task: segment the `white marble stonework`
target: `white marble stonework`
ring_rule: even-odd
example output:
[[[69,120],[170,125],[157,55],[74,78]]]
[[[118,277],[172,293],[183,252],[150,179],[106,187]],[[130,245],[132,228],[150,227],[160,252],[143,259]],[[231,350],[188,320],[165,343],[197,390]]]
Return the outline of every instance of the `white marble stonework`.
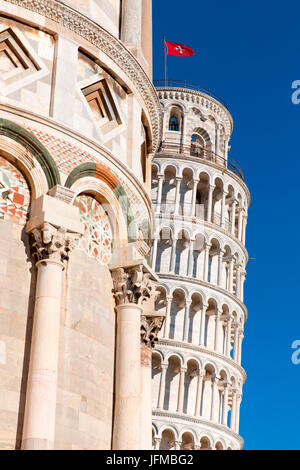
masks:
[[[247,310],[243,302],[243,292],[248,256],[245,246],[245,234],[250,196],[238,164],[233,163],[228,153],[228,144],[232,130],[232,119],[226,107],[205,92],[173,87],[171,83],[169,87],[157,89],[163,112],[163,129],[162,144],[152,163],[152,200],[155,212],[155,231],[152,254],[152,265],[160,279],[160,296],[156,303],[156,311],[166,313],[165,323],[159,334],[159,341],[152,354],[153,416],[152,436],[154,449],[242,449],[244,440],[239,436],[239,418],[243,384],[247,377],[241,365],[244,324],[247,318]]]

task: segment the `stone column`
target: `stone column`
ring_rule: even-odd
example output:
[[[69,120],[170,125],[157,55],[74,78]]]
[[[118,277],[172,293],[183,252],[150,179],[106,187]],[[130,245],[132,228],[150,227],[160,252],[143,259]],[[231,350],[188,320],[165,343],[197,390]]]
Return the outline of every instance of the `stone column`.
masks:
[[[180,186],[182,178],[180,177],[176,177],[176,190],[175,199],[174,214],[177,215],[179,214],[179,210],[180,194]]]
[[[165,392],[166,372],[167,372],[168,364],[166,363],[162,363],[161,366],[161,372],[160,383],[158,401],[157,408],[159,409],[163,409],[163,407]]]
[[[228,281],[228,289],[229,293],[233,293],[233,282],[234,266],[234,262],[235,260],[233,256],[229,258],[229,264]]]
[[[240,294],[240,299],[243,303],[244,295],[244,285],[246,272],[244,269],[241,273],[241,282],[240,291],[241,289]]]
[[[242,233],[243,217],[243,213],[245,211],[241,208],[239,208],[238,226],[238,238],[241,242],[242,238]]]
[[[161,328],[164,317],[159,317],[142,315],[141,320],[141,389],[140,404],[141,408],[140,421],[140,449],[145,450],[151,450],[152,446],[152,372],[151,368],[152,362],[152,348],[157,340],[157,335]]]
[[[155,210],[156,214],[159,214],[161,210],[162,191],[163,189],[164,175],[158,175],[158,191],[156,204],[156,208]]]
[[[142,0],[142,46],[143,54],[149,66],[148,68],[150,77],[152,80],[152,21],[152,0]]]
[[[221,215],[221,227],[224,229],[226,229],[225,224],[226,226],[226,218],[225,220],[226,212],[226,197],[228,193],[227,192],[223,190],[222,197]]]
[[[222,325],[221,318],[221,316],[223,312],[222,310],[218,310],[216,315],[215,326],[215,341],[214,348],[216,352],[221,352],[220,349],[220,329]]]
[[[212,197],[215,186],[213,185],[209,185],[208,199],[207,216],[207,221],[210,222],[211,222],[212,214]]]
[[[194,179],[193,182],[192,196],[191,207],[191,214],[190,212],[191,217],[195,217],[196,209],[196,201],[197,189],[198,183],[199,181]]]
[[[204,372],[202,371],[198,371],[198,375],[197,390],[196,394],[195,411],[194,413],[195,417],[199,417],[200,415],[201,407],[202,389]]]
[[[225,251],[221,249],[219,250],[218,259],[218,275],[217,282],[218,286],[222,287],[223,268],[223,258]]]
[[[189,277],[193,277],[193,273],[194,255],[193,257],[194,251],[194,246],[195,240],[190,240],[189,248],[188,265],[188,269],[187,276]]]
[[[171,308],[173,297],[171,296],[167,296],[167,302],[166,315],[164,327],[164,335],[162,335],[166,338],[168,338],[170,325],[170,316]]]
[[[123,0],[122,5],[122,14],[121,35],[121,39],[124,43],[140,47],[141,43],[142,9],[142,4],[141,0]]]
[[[183,409],[184,393],[184,384],[185,378],[186,368],[182,366],[180,372],[180,379],[178,395],[177,412],[178,412],[182,413]]]
[[[77,208],[48,195],[43,195],[32,202],[31,217],[27,225],[27,231],[30,235],[33,257],[36,261],[37,274],[33,328],[31,342],[29,370],[27,386],[24,421],[22,440],[22,449],[29,450],[47,450],[54,449],[56,401],[58,367],[62,274],[64,263],[68,258],[71,251],[75,246],[75,241],[83,231],[82,226],[79,221],[79,213]],[[61,213],[64,213],[65,228],[54,224]]]
[[[236,407],[235,427],[235,432],[238,433],[239,431],[239,425],[240,411],[240,407],[242,399],[242,394],[238,392],[237,394]]]
[[[170,273],[173,274],[174,274],[175,270],[176,258],[176,249],[177,239],[173,237],[172,242],[171,256],[170,263]]]
[[[241,296],[241,265],[236,265],[236,295],[240,300]]]
[[[238,345],[239,343],[238,350],[238,363],[241,364],[242,348],[242,342],[244,337],[243,333],[243,329],[241,327],[239,330],[239,336]]]
[[[231,232],[235,237],[235,221],[236,205],[237,201],[234,199],[232,203],[231,214]]]
[[[155,291],[155,285],[150,274],[141,260],[134,265],[134,261],[126,267],[111,266],[113,285],[113,290],[116,303],[116,318],[117,322],[116,343],[115,378],[115,398],[114,415],[113,450],[141,450],[143,440],[140,434],[140,421],[143,408],[145,405],[145,414],[149,413],[148,409],[150,397],[146,395],[145,402],[141,402],[141,385],[142,381],[141,354],[141,317],[143,313],[142,304],[153,296]],[[142,431],[146,434],[145,440],[149,441],[149,427],[151,427],[151,418],[148,427]],[[150,367],[147,363],[147,371],[142,372],[147,376],[144,381],[148,384]],[[145,356],[149,364],[149,352]],[[130,259],[130,253],[125,253],[124,260],[126,254]],[[119,258],[122,259],[121,248]]]
[[[63,261],[67,259],[70,251],[74,248],[74,235],[70,234],[63,228],[57,228],[47,222],[39,229],[33,229],[31,233],[33,256],[37,258],[37,278],[33,328],[30,358],[30,365],[27,389],[22,448],[28,450],[45,450],[54,448],[56,397],[59,345],[62,272],[64,267]]]
[[[234,431],[235,431],[236,415],[236,407],[237,391],[236,389],[232,389],[232,402],[231,411],[230,428]]]
[[[188,340],[189,322],[189,318],[190,308],[192,301],[190,300],[186,300],[185,307],[184,327],[183,338],[183,342],[187,342]]]
[[[205,340],[205,324],[206,314],[206,310],[208,306],[209,305],[205,304],[202,309],[201,314],[200,335],[199,345],[204,346]]]
[[[217,418],[216,414],[217,408],[215,405],[215,402],[218,390],[218,378],[217,376],[213,376],[212,379],[212,385],[211,404],[211,414],[210,419],[215,422],[217,422]]]
[[[244,215],[243,220],[242,237],[242,242],[245,246],[246,233],[247,219],[247,215]]]
[[[226,339],[226,341],[225,354],[229,357],[230,357],[230,353],[231,339],[231,333],[232,317],[229,315],[227,319]]]
[[[227,426],[228,414],[228,400],[229,384],[228,382],[224,382],[223,384],[224,388],[223,403],[223,409],[222,424],[225,426]]]
[[[234,328],[234,337],[233,354],[233,359],[236,363],[238,360],[238,352],[239,334],[239,326],[238,322],[234,322],[233,324]]]
[[[209,258],[209,253],[211,246],[211,244],[207,243],[205,245],[205,250],[204,265],[204,269],[203,280],[207,282],[208,278],[208,274]]]

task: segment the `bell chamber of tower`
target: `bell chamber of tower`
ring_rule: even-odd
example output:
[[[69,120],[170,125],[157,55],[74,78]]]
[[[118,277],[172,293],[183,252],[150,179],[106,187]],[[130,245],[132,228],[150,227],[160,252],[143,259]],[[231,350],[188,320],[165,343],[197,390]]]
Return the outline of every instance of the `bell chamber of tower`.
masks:
[[[152,163],[152,201],[155,212],[156,227],[152,252],[152,267],[160,278],[160,295],[156,303],[156,310],[165,312],[166,318],[152,360],[153,402],[153,421],[152,432],[154,449],[196,449],[237,450],[243,448],[243,440],[239,433],[239,421],[242,390],[247,375],[241,365],[242,342],[244,337],[244,325],[247,318],[247,310],[243,302],[243,292],[248,256],[245,246],[245,236],[250,195],[240,168],[228,155],[230,138],[233,127],[231,116],[226,106],[212,94],[196,88],[187,88],[182,84],[168,84],[156,88],[163,112],[163,132],[161,145]]]

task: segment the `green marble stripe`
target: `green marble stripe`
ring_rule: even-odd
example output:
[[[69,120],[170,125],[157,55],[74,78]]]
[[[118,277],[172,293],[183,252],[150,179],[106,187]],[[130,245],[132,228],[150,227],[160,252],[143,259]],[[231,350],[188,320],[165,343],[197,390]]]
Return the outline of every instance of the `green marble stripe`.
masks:
[[[13,122],[6,119],[0,118],[0,134],[12,139],[26,148],[29,152],[33,154],[41,166],[46,177],[49,189],[58,184],[61,184],[60,175],[55,162],[48,150],[44,147],[34,134]]]

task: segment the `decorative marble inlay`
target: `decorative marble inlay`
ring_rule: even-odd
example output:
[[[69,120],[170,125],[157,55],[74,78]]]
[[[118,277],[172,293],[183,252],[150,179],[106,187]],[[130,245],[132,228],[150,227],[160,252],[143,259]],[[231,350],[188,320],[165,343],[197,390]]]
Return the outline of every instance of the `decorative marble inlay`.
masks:
[[[90,196],[86,195],[81,195],[76,198],[74,205],[79,206],[81,222],[84,224],[84,229],[85,231],[83,236],[78,243],[78,248],[86,253],[91,257],[93,257],[100,261],[101,264],[105,265],[109,264],[111,257],[112,238],[113,236],[111,225],[108,216],[103,207],[97,200]]]
[[[6,219],[10,219],[19,224],[25,224],[29,214],[30,194],[28,185],[22,174],[9,162],[4,158],[0,156],[0,220]]]
[[[113,166],[108,166],[107,161],[99,155],[97,157],[72,144],[66,140],[60,139],[42,130],[26,126],[26,129],[34,134],[38,139],[47,149],[53,158],[60,172],[68,175],[78,166],[83,163],[91,162],[92,161],[96,163],[100,162],[106,166],[117,178],[125,192],[132,210],[132,214],[136,223],[137,227],[145,231],[145,235],[144,238],[147,239],[148,231],[148,227],[144,226],[147,221],[149,216],[143,202],[141,202],[140,196],[132,184],[128,182],[121,176],[121,172],[116,170]]]

